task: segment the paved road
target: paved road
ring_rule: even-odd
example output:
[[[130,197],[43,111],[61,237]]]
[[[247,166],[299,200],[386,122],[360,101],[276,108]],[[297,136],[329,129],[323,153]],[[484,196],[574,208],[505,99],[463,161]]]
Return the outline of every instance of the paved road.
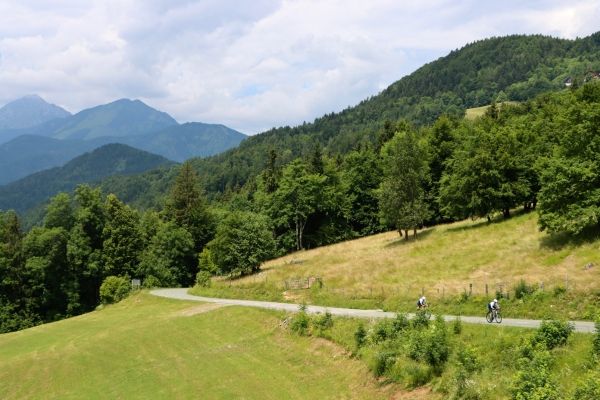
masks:
[[[186,292],[190,289],[184,288],[174,288],[172,289],[160,289],[152,290],[150,293],[157,296],[175,299],[232,305],[244,306],[287,311],[292,312],[296,312],[300,309],[298,304],[261,301],[213,298],[191,295]],[[307,306],[307,313],[323,313],[327,310],[333,315],[350,317],[374,319],[379,318],[393,318],[397,315],[393,312],[387,312],[380,310],[367,310],[343,308],[327,307],[311,305]],[[536,328],[540,326],[542,320],[535,320],[504,318],[501,325],[526,328]],[[572,321],[576,332],[593,333],[595,329],[593,322],[579,321]],[[488,324],[484,317],[461,316],[461,320],[466,323],[477,324]],[[444,320],[451,321],[457,318],[456,316],[446,315]]]

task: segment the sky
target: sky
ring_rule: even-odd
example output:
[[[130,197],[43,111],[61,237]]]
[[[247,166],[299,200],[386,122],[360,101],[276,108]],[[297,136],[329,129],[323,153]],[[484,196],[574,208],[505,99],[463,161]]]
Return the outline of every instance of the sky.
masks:
[[[0,105],[26,95],[35,94],[74,113],[121,98],[139,99],[153,107],[170,114],[181,123],[192,121],[223,124],[247,134],[255,134],[273,127],[309,122],[327,113],[340,111],[378,93],[389,85],[423,65],[471,42],[493,36],[536,33],[571,39],[583,37],[600,30],[600,0],[547,1],[423,0],[415,1],[393,0],[304,0],[290,1],[268,0],[114,0],[96,1],[66,0],[2,0],[0,6]]]

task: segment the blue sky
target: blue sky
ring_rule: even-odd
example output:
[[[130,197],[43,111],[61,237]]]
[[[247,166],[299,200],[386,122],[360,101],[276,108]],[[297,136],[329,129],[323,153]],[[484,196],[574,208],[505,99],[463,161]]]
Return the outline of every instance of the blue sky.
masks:
[[[339,111],[375,94],[420,66],[478,39],[521,33],[538,33],[565,38],[583,37],[599,30],[600,1],[455,1],[435,0],[413,1],[384,0],[354,1],[350,0],[296,1],[252,0],[243,1],[127,0],[83,1],[75,0],[21,1],[4,0],[0,8],[0,105],[33,92],[73,112],[120,98],[138,98],[154,107],[167,112],[181,122],[194,121],[225,124],[248,134],[258,133],[275,126],[299,124],[333,111]]]

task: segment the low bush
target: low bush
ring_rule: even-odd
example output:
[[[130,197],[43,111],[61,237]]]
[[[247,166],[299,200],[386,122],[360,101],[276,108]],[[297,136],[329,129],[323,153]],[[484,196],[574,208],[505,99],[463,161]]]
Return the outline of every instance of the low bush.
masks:
[[[452,329],[454,334],[458,335],[462,333],[462,322],[460,316],[459,316],[453,321],[452,325]]]
[[[161,286],[159,279],[152,275],[148,275],[143,281],[142,287],[147,288],[147,289],[156,288]]]
[[[211,286],[211,281],[212,283],[211,277],[211,273],[205,270],[201,270],[197,273],[196,278],[196,285],[202,287],[207,288]]]
[[[539,344],[543,344],[549,350],[550,350],[556,347],[565,345],[569,337],[574,330],[574,326],[566,321],[551,320],[553,321],[543,321],[540,327],[533,338],[532,342],[534,345]]]
[[[360,323],[355,332],[354,335],[355,344],[357,349],[359,349],[365,345],[367,338],[367,333],[362,323]]]
[[[561,398],[559,395],[556,385],[551,378],[551,369],[553,360],[550,354],[547,350],[534,350],[531,359],[527,358],[523,358],[519,360],[519,367],[514,379],[514,384],[512,390],[513,400],[557,400]]]
[[[410,327],[410,323],[406,314],[402,313],[397,313],[396,317],[392,322],[392,327],[393,331],[397,336],[400,332],[404,331]]]
[[[325,331],[333,327],[333,319],[331,313],[327,310],[323,315],[318,315],[312,320],[313,325],[316,330],[318,335],[322,336]]]
[[[456,354],[456,360],[457,364],[463,368],[467,373],[471,374],[480,370],[481,370],[481,362],[475,350],[471,347],[462,345],[464,346],[460,346]]]
[[[381,343],[396,336],[389,319],[384,319],[377,322],[373,327],[370,337],[372,343],[377,344]]]
[[[291,331],[301,336],[306,336],[309,332],[310,319],[306,312],[306,306],[300,306],[299,312],[294,315],[291,320],[290,327]]]
[[[600,399],[600,373],[592,372],[577,386],[574,392],[572,399],[575,400],[596,400]]]
[[[127,297],[129,295],[131,288],[129,281],[127,278],[115,276],[108,276],[103,282],[100,287],[99,291],[100,295],[100,299],[103,304],[109,304],[116,303]]]
[[[434,376],[432,368],[427,365],[417,361],[410,360],[406,360],[402,364],[402,368],[399,374],[402,380],[408,388],[414,388],[419,387],[425,385],[431,381]]]
[[[414,317],[411,322],[412,322],[413,329],[414,328],[420,329],[421,328],[425,328],[429,326],[430,320],[429,313],[425,310],[420,310],[418,311],[417,311]]]
[[[595,333],[593,339],[593,345],[592,350],[595,355],[600,357],[600,317],[597,317],[595,324]]]
[[[373,362],[371,368],[373,373],[376,377],[380,377],[384,375],[394,364],[396,360],[396,353],[392,351],[387,350],[383,350],[376,353],[373,358]]]
[[[522,278],[517,284],[515,287],[515,296],[517,299],[521,299],[534,292],[536,290],[535,289],[532,285],[528,285]]]

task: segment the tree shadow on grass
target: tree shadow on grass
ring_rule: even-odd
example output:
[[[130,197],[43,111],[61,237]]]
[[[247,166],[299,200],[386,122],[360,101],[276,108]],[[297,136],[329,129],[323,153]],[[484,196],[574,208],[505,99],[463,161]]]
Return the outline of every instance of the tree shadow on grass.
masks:
[[[505,218],[501,213],[496,213],[489,222],[485,217],[481,218],[476,222],[472,224],[463,226],[453,227],[447,229],[447,232],[461,232],[468,231],[495,224],[498,224],[509,221],[514,218],[517,218],[530,213],[534,210],[527,210],[519,209],[517,210],[512,210],[509,218]]]
[[[540,247],[555,250],[560,250],[568,246],[572,246],[577,247],[583,245],[592,243],[600,240],[600,226],[585,228],[582,232],[576,235],[570,234],[565,232],[545,235],[540,241]]]
[[[384,246],[385,248],[389,248],[401,246],[411,244],[426,239],[435,229],[435,227],[431,227],[418,233],[416,237],[412,236],[412,231],[410,232],[408,241],[404,236],[402,237],[398,236],[396,239],[389,243]]]

